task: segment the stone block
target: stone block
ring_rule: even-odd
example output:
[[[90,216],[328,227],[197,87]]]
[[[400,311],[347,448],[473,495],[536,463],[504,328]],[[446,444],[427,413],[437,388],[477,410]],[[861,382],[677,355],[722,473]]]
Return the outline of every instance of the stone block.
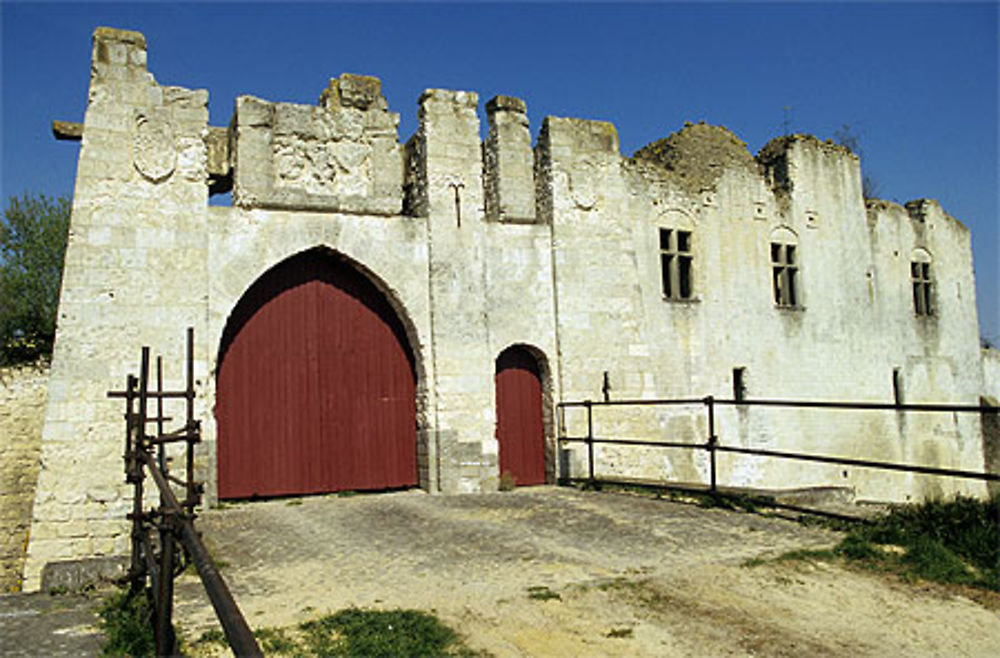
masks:
[[[119,556],[98,557],[48,562],[41,570],[41,590],[48,592],[78,592],[95,585],[111,583],[124,575],[128,564],[127,558]]]

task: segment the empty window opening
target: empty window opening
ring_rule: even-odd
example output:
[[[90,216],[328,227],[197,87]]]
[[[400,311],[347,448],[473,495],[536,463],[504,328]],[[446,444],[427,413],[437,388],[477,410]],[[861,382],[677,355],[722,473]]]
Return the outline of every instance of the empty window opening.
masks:
[[[904,404],[903,397],[902,376],[899,368],[894,368],[892,376],[892,384],[893,388],[894,404],[898,406]]]
[[[774,303],[781,307],[797,307],[799,302],[797,285],[798,265],[796,245],[771,242],[771,256],[773,280]]]
[[[746,390],[745,373],[746,369],[743,367],[733,368],[732,374],[733,388],[733,397],[736,402],[743,402],[746,398]]]
[[[691,232],[679,230],[661,228],[659,233],[662,283],[664,299],[673,300],[689,300],[692,296],[692,267]]]
[[[917,315],[929,316],[934,314],[932,303],[932,285],[929,262],[919,262],[915,261],[911,263],[911,274],[914,308]]]

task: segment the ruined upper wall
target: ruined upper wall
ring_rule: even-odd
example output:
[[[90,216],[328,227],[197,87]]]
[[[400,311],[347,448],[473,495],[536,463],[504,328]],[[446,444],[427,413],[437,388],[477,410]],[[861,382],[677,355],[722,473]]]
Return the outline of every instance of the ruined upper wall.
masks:
[[[237,97],[231,130],[232,160],[234,167],[233,201],[235,205],[248,208],[308,209],[367,214],[400,214],[402,210],[403,151],[398,142],[399,115],[389,111],[378,78],[346,74],[332,80],[322,94],[318,106],[268,102],[251,96]]]
[[[683,129],[665,138],[647,145],[634,153],[633,160],[651,163],[660,167],[676,180],[679,186],[693,195],[714,188],[725,170],[731,168],[744,169],[753,174],[759,174],[761,169],[748,151],[745,144],[726,128],[702,123],[694,124],[687,123]]]

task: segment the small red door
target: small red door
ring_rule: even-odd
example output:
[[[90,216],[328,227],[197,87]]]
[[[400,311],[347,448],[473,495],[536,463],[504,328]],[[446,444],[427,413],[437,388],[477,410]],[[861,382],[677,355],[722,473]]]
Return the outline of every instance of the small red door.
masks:
[[[414,371],[400,323],[380,292],[349,264],[323,252],[313,251],[294,257],[265,274],[237,305],[223,339],[217,384],[218,458],[218,497],[239,498],[414,486],[417,482]]]
[[[531,353],[520,347],[511,347],[501,353],[496,362],[497,437],[499,444],[500,473],[512,475],[517,486],[543,484],[546,480],[541,378],[537,361]]]

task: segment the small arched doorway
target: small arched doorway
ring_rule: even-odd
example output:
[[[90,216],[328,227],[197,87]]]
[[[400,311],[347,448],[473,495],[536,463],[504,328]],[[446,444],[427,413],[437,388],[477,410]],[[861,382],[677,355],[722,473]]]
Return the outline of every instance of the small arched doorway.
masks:
[[[510,475],[517,486],[544,484],[546,480],[545,441],[545,430],[543,414],[543,392],[541,366],[533,353],[523,346],[512,346],[503,351],[497,358],[495,379],[497,424],[496,434],[499,445],[500,476]]]
[[[417,485],[416,438],[416,373],[414,357],[402,323],[383,293],[353,264],[329,250],[315,248],[292,257],[267,271],[242,297],[227,322],[220,348],[217,378],[216,416],[218,424],[218,492],[220,498],[264,497],[352,490],[400,488]]]

